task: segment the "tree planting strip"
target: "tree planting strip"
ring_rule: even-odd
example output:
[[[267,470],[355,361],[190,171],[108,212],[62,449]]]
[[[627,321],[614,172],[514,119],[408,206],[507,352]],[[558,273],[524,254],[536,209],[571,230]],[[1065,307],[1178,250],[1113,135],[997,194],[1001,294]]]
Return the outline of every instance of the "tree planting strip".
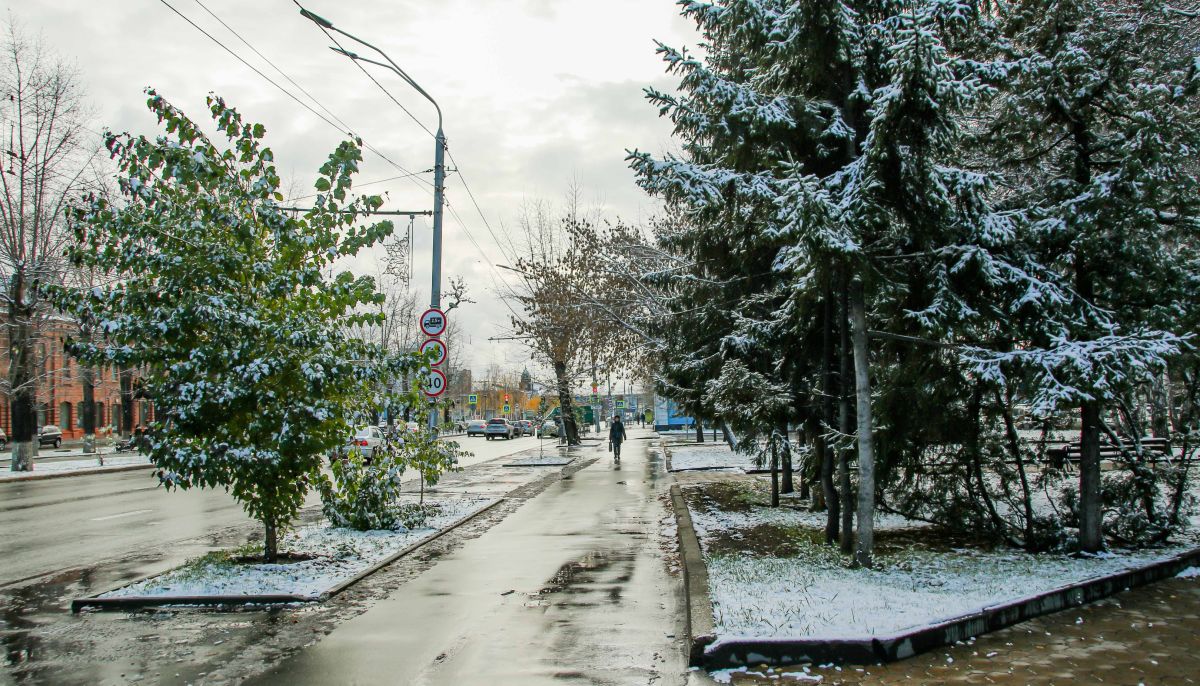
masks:
[[[351,586],[398,560],[483,514],[506,500],[504,496],[429,536],[391,554],[361,571],[316,595],[286,594],[205,595],[199,596],[146,596],[100,597],[143,580],[137,580],[97,595],[71,600],[71,612],[77,613],[84,608],[92,608],[100,610],[126,610],[165,605],[179,605],[192,606],[269,605],[323,602],[335,596]]]
[[[1200,547],[1142,567],[1084,581],[1008,602],[983,608],[969,614],[887,635],[839,639],[771,637],[716,640],[706,567],[688,509],[678,484],[672,484],[671,498],[677,521],[684,572],[687,615],[686,628],[691,665],[711,670],[763,664],[778,666],[807,663],[874,664],[902,660],[920,653],[992,632],[1041,616],[1093,602],[1121,592],[1173,577],[1189,567],[1200,565]]]

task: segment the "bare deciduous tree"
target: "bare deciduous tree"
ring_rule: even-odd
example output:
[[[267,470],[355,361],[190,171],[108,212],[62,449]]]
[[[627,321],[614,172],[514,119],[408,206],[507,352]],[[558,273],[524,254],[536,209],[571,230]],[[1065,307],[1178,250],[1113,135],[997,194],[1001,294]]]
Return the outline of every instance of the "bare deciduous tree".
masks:
[[[99,145],[93,145],[84,123],[87,118],[82,85],[76,71],[45,48],[39,39],[30,37],[10,18],[6,25],[2,67],[0,71],[0,134],[3,138],[3,149],[0,153],[0,193],[3,201],[0,210],[0,274],[5,282],[0,297],[5,307],[9,365],[6,389],[12,409],[12,471],[30,471],[35,453],[36,401],[39,365],[34,351],[48,311],[39,291],[41,285],[58,282],[63,274],[64,211],[69,200],[86,186],[85,173]]]

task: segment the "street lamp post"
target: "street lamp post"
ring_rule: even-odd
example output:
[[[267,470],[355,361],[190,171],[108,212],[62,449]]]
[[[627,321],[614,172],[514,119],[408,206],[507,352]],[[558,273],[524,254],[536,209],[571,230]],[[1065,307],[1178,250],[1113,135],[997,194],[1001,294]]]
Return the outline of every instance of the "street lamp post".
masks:
[[[441,309],[441,289],[442,235],[445,173],[444,159],[445,153],[445,142],[442,113],[437,102],[383,51],[377,47],[336,27],[329,21],[301,7],[301,14],[324,29],[334,31],[376,52],[385,59],[386,63],[370,59],[340,48],[330,48],[358,62],[366,62],[389,69],[398,75],[431,103],[435,108],[438,118],[438,126],[435,138],[434,173],[434,197],[432,251],[432,277],[430,306],[435,309]],[[436,429],[437,423],[436,411],[430,413],[430,427]]]

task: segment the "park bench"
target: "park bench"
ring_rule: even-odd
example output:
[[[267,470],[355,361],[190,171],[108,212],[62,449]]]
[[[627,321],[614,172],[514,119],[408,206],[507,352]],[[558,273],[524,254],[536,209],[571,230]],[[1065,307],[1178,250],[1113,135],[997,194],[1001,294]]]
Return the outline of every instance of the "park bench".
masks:
[[[1122,463],[1127,461],[1127,456],[1136,454],[1137,450],[1134,440],[1128,437],[1121,437],[1121,445],[1114,444],[1106,437],[1102,437],[1099,451],[1101,460]],[[1049,466],[1054,469],[1062,469],[1068,464],[1074,465],[1079,462],[1082,450],[1080,441],[1076,441],[1046,450]],[[1171,448],[1167,438],[1145,437],[1140,440],[1145,461],[1155,463],[1169,455]]]

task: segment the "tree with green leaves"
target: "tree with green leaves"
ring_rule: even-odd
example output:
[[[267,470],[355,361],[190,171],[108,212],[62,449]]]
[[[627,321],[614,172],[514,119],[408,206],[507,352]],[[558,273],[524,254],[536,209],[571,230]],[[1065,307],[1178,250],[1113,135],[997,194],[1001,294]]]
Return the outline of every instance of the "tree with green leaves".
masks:
[[[373,280],[343,272],[327,277],[333,262],[379,242],[393,230],[390,221],[360,226],[362,214],[383,205],[379,196],[351,196],[350,187],[361,158],[359,141],[342,142],[330,155],[315,184],[318,195],[313,208],[298,218],[280,209],[280,181],[262,124],[250,123],[218,96],[208,97],[210,114],[225,143],[208,138],[191,119],[151,89],[147,105],[166,131],[157,138],[108,133],[105,142],[117,164],[122,203],[91,195],[69,213],[76,238],[69,257],[75,264],[114,275],[119,280],[84,291],[61,291],[59,300],[67,312],[96,328],[104,342],[77,341],[70,350],[87,364],[144,368],[145,389],[156,405],[148,454],[165,488],[225,488],[265,527],[265,559],[276,559],[278,530],[292,522],[319,473],[323,456],[346,441],[356,398],[364,389],[381,387],[378,375],[395,373],[394,365],[381,364],[377,349],[343,334],[349,324],[379,316],[358,307],[379,301]]]

